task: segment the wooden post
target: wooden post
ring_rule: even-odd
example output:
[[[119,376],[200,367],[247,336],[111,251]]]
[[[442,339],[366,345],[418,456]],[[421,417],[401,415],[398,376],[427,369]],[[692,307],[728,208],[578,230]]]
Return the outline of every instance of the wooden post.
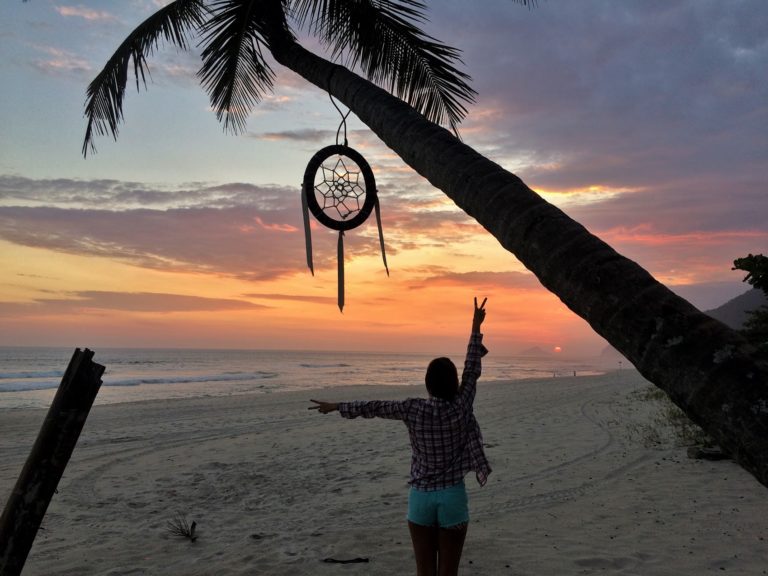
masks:
[[[46,511],[74,449],[101,383],[101,377],[106,367],[92,362],[93,352],[87,349],[83,352],[76,348],[30,454],[25,464],[0,518],[0,576],[16,576],[20,574]]]

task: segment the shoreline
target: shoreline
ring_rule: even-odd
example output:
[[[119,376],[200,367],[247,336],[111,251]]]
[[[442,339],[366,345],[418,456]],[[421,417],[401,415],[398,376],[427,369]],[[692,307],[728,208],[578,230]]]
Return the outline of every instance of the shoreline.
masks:
[[[369,388],[373,389],[380,388],[390,390],[404,389],[417,390],[419,395],[423,387],[423,382],[415,382],[411,384],[382,384],[370,383],[339,385],[330,384],[322,387],[290,388],[271,388],[251,389],[240,391],[224,391],[217,393],[208,392],[195,394],[187,391],[186,395],[171,396],[167,392],[180,384],[144,384],[128,386],[102,384],[93,407],[153,402],[192,400],[196,398],[224,398],[236,396],[254,396],[258,397],[276,394],[295,393],[305,393],[310,394],[317,390],[334,389]],[[601,370],[593,369],[574,374],[557,373],[547,377],[535,376],[510,379],[496,379],[488,381],[480,381],[479,386],[496,385],[513,385],[518,382],[535,381],[547,382],[551,380],[567,378],[597,378],[626,370],[609,369]],[[48,410],[58,387],[23,391],[0,392],[0,400],[4,399],[3,394],[20,396],[41,397],[39,406],[23,405],[11,405],[5,406],[0,403],[0,415],[7,411],[28,410]],[[103,396],[107,390],[117,393],[126,389],[139,390],[143,388],[158,387],[165,393],[156,397],[111,400],[103,401]]]
[[[307,411],[310,396],[330,400],[402,398],[422,394],[421,387],[357,385],[307,391],[143,401],[94,406],[29,557],[24,575],[241,575],[336,574],[341,569],[321,559],[369,557],[370,563],[343,567],[355,574],[413,573],[412,552],[404,518],[410,453],[406,429],[398,421],[347,419]],[[650,406],[632,398],[632,392],[648,385],[635,371],[623,370],[602,375],[488,382],[480,384],[475,409],[493,471],[484,489],[468,474],[471,520],[460,574],[632,574],[653,575],[723,573],[764,575],[768,562],[768,507],[764,487],[731,461],[709,462],[686,459],[684,447],[646,448],[631,438],[631,425],[648,419]],[[45,415],[44,409],[7,409],[0,420],[0,498],[3,504],[21,469]],[[198,524],[195,544],[169,534],[167,524],[178,512]]]

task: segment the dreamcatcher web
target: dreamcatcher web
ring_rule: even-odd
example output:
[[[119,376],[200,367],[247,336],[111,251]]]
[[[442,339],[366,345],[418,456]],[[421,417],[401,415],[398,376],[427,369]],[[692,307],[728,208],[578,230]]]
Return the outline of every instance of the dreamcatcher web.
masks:
[[[323,211],[330,217],[336,220],[346,220],[360,212],[364,203],[366,192],[365,184],[360,179],[362,175],[361,171],[357,164],[349,158],[338,156],[336,162],[330,166],[323,164],[319,167],[322,169],[317,172],[314,188],[318,201]]]

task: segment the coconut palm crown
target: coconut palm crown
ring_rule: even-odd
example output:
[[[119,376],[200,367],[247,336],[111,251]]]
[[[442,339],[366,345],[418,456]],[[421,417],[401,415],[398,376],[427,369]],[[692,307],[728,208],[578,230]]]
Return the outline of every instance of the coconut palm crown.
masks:
[[[88,88],[85,114],[88,120],[82,154],[94,151],[94,136],[108,134],[117,137],[129,69],[132,63],[137,89],[146,82],[148,71],[147,58],[165,41],[185,50],[190,48],[190,37],[198,37],[203,64],[198,72],[199,80],[209,95],[212,107],[226,130],[241,132],[253,107],[272,89],[275,75],[265,55],[276,50],[281,42],[296,40],[295,30],[304,30],[317,37],[328,50],[332,58],[351,68],[359,68],[371,81],[383,86],[435,123],[447,125],[455,132],[467,111],[465,105],[474,101],[475,92],[469,85],[470,77],[459,69],[459,51],[425,34],[417,25],[426,21],[426,5],[418,0],[270,0],[253,1],[231,0],[176,0],[154,13],[127,37]],[[530,5],[533,0],[516,0],[521,4]]]
[[[415,0],[176,0],[155,13],[128,36],[89,87],[86,105],[87,128],[82,153],[92,150],[95,135],[117,135],[129,70],[132,63],[138,89],[146,78],[148,57],[165,41],[186,49],[192,36],[199,38],[203,63],[198,76],[226,130],[241,131],[251,109],[271,87],[275,77],[265,54],[342,102],[405,162],[483,226],[554,294],[629,360],[643,376],[660,388],[744,468],[768,487],[768,363],[760,359],[744,337],[699,310],[654,279],[645,269],[622,255],[530,189],[521,179],[460,141],[454,133],[475,93],[468,85],[469,77],[458,69],[460,53],[418,30],[426,17],[426,4]],[[318,37],[339,65],[302,47],[294,31],[302,29]],[[359,68],[370,80],[353,73],[352,68]],[[519,0],[520,4],[531,5],[533,0]]]

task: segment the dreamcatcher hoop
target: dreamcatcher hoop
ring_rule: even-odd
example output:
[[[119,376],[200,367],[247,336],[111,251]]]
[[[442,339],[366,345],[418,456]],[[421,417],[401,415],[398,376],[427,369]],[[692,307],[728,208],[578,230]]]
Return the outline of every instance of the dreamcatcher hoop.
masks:
[[[352,148],[346,145],[335,144],[324,148],[318,151],[310,160],[305,171],[303,182],[303,193],[309,209],[315,218],[326,227],[343,232],[358,227],[369,217],[377,202],[375,178],[369,165],[362,155]],[[354,197],[358,204],[356,210],[351,210],[345,215],[335,205],[330,206],[338,211],[341,217],[340,221],[331,217],[326,212],[330,205],[320,206],[317,198],[318,194],[325,196],[315,183],[318,170],[332,171],[322,163],[335,155],[340,156],[339,160],[332,169],[334,181],[328,185],[325,179],[323,183],[328,187],[326,194],[330,194],[336,201],[343,202],[344,198],[348,198],[350,193],[354,194],[354,188],[360,188],[356,178],[348,175],[358,173],[349,171],[343,161],[342,157],[346,157],[352,160],[359,168],[364,179],[365,189],[365,199],[362,206],[359,206],[359,195]],[[347,220],[347,215],[355,212],[357,213]],[[339,170],[339,161],[343,168]],[[349,210],[343,203],[344,209]]]
[[[338,270],[338,308],[343,312],[345,298],[344,283],[344,255],[343,240],[345,232],[361,225],[375,211],[382,256],[386,272],[389,277],[384,243],[379,203],[374,175],[368,163],[361,154],[346,144],[346,130],[343,144],[336,144],[323,148],[313,155],[305,170],[301,192],[307,259],[307,265],[314,276],[309,212],[323,225],[339,232],[337,248]],[[349,159],[357,165],[360,171],[350,170],[344,158]],[[339,157],[331,168],[323,163],[333,156]],[[319,170],[323,171],[323,180],[316,185],[316,178]],[[365,191],[360,187],[359,176],[362,175]],[[338,214],[339,219],[329,216],[329,212]],[[364,193],[365,198],[360,206],[360,198]],[[323,197],[323,205],[318,201],[318,196]],[[341,124],[346,124],[344,115]]]

